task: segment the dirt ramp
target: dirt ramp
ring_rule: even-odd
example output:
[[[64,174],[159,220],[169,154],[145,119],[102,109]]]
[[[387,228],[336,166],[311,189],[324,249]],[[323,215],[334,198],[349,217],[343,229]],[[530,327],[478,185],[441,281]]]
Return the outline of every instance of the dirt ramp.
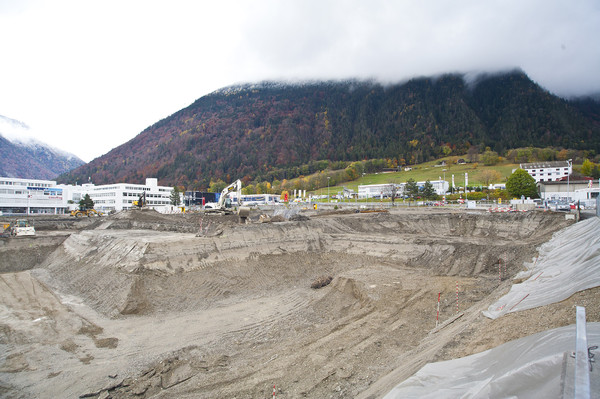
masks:
[[[121,240],[108,237],[104,234],[99,234],[92,231],[84,231],[77,234],[73,234],[55,251],[47,258],[35,273],[48,284],[60,292],[78,296],[96,310],[112,317],[119,315],[124,311],[133,313],[143,305],[141,300],[132,301],[133,291],[139,290],[138,278],[135,271],[140,268],[140,259],[145,249],[145,243],[140,240],[135,239],[135,233],[128,239]]]

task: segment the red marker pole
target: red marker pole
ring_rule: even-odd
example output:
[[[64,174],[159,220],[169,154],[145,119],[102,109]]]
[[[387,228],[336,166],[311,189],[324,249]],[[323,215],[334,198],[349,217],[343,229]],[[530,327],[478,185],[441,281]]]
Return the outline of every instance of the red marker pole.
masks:
[[[456,283],[456,313],[460,312],[459,311],[459,291],[458,280]]]
[[[438,297],[437,310],[436,323],[436,327],[438,327],[439,314],[440,306],[441,292],[439,292]]]
[[[273,389],[273,398],[277,397],[276,396],[276,389],[274,384]]]

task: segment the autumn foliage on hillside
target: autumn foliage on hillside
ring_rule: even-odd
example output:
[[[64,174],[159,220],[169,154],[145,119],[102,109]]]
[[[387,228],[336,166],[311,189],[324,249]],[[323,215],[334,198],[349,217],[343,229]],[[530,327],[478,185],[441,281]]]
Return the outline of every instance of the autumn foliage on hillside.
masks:
[[[600,150],[600,129],[598,123],[574,105],[543,90],[520,71],[481,78],[469,86],[460,75],[416,79],[400,84],[384,86],[378,83],[361,81],[319,82],[290,85],[271,83],[230,87],[200,98],[189,106],[147,128],[135,138],[88,164],[60,177],[60,182],[84,181],[90,176],[95,184],[118,182],[142,183],[146,177],[157,177],[162,185],[179,185],[191,188],[205,188],[218,179],[229,182],[240,177],[246,181],[269,181],[286,179],[317,172],[322,160],[351,162],[369,159],[388,159],[410,164],[452,154],[465,154],[471,146],[488,147],[501,154],[509,148],[559,146],[566,148]]]

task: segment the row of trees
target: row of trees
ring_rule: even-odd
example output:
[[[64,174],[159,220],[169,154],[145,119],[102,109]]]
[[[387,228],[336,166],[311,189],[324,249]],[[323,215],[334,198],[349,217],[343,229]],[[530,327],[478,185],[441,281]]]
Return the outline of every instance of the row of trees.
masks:
[[[600,155],[593,150],[578,150],[554,148],[550,147],[543,148],[527,147],[507,150],[502,157],[497,151],[492,151],[490,147],[486,147],[484,151],[480,151],[479,146],[471,146],[466,156],[470,163],[480,162],[487,166],[495,165],[501,162],[505,159],[512,163],[550,162],[551,161],[564,161],[571,159],[581,162],[586,159],[598,159],[600,162]]]
[[[417,183],[414,179],[410,178],[406,183],[402,195],[407,198],[412,200],[419,198],[425,199],[434,200],[439,198],[433,186],[429,180],[426,181],[423,187],[419,187]],[[392,202],[395,202],[395,199],[400,195],[399,190],[399,186],[395,184],[391,184],[387,186],[386,195],[390,197]]]

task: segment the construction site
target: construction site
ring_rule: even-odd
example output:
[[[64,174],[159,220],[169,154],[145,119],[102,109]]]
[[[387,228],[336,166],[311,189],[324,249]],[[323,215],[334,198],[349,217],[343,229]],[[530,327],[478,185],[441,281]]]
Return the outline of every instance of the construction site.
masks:
[[[514,353],[500,345],[558,329],[573,329],[577,306],[586,308],[590,345],[600,345],[600,272],[600,219],[593,214],[578,221],[568,213],[535,211],[498,213],[467,209],[405,207],[379,211],[304,209],[277,215],[252,209],[241,224],[238,215],[194,213],[165,215],[148,209],[122,211],[109,216],[82,218],[57,215],[34,218],[36,235],[0,239],[0,396],[6,398],[340,398],[461,397],[563,397],[565,386],[563,352],[575,351],[575,333],[570,350],[541,337],[527,349],[552,350],[552,367],[540,368],[534,359],[522,367],[511,361],[488,377],[447,377],[461,384],[423,374],[432,365],[456,374],[460,368],[448,361],[476,364],[469,356],[483,353]],[[517,377],[519,366],[529,377]],[[487,364],[499,366],[498,360],[486,360]]]

